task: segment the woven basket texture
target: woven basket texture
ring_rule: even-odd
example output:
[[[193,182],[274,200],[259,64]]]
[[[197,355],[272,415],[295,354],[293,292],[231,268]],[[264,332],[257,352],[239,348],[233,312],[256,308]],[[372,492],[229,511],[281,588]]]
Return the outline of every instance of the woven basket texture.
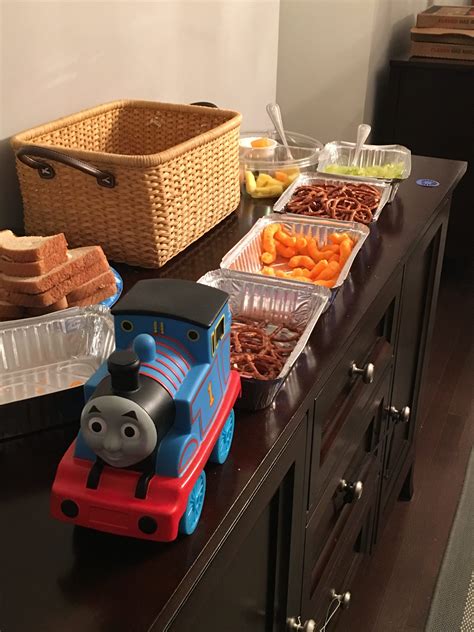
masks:
[[[95,178],[69,166],[47,159],[41,159],[55,166],[56,177],[42,180],[36,170],[16,160],[24,206],[25,229],[27,233],[45,235],[64,232],[71,247],[100,243],[110,260],[146,267],[160,267],[220,222],[238,207],[240,196],[239,173],[239,138],[241,115],[233,111],[205,107],[134,101],[122,101],[103,105],[19,134],[11,140],[14,151],[25,145],[46,147],[87,162],[102,170],[112,172],[116,179],[116,188],[105,188],[98,185]]]

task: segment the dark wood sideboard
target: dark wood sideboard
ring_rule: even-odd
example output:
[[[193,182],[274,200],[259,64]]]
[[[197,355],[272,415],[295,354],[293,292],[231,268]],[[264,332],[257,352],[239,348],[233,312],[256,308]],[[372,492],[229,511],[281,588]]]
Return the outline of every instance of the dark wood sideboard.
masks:
[[[464,266],[471,258],[474,202],[472,196],[474,185],[474,62],[425,58],[402,58],[391,61],[388,89],[374,131],[375,142],[404,144],[414,153],[420,155],[468,161],[468,171],[453,196],[451,216],[446,245],[446,255],[451,265]],[[430,178],[430,174],[426,172],[425,177]]]
[[[467,167],[464,162],[414,157],[412,178],[401,185],[396,201],[385,209],[355,261],[352,272],[331,307],[319,321],[308,344],[272,408],[257,413],[238,413],[233,450],[225,466],[208,466],[208,491],[200,525],[194,535],[167,545],[130,540],[57,523],[49,517],[49,491],[58,461],[77,429],[73,426],[51,429],[0,444],[0,628],[2,632],[53,632],[57,630],[99,632],[192,631],[263,632],[297,629],[290,619],[315,620],[320,630],[334,591],[344,597],[345,605],[358,598],[356,573],[370,554],[397,498],[409,499],[412,494],[418,397],[430,342],[452,194]],[[270,207],[264,203],[243,202],[240,210],[158,272],[119,266],[128,288],[139,278],[158,276],[197,279],[207,271],[218,267],[222,256]],[[349,630],[350,609],[332,619],[327,631]],[[419,187],[415,180],[428,176],[441,182],[438,188]]]

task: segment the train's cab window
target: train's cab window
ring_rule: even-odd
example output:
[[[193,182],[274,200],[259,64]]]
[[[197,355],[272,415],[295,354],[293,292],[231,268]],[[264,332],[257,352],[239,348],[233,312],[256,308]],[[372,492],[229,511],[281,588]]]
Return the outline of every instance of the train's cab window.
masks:
[[[212,354],[214,354],[217,348],[219,341],[224,337],[225,325],[225,318],[223,315],[212,334]]]
[[[216,345],[224,336],[224,315],[219,322],[216,328]]]

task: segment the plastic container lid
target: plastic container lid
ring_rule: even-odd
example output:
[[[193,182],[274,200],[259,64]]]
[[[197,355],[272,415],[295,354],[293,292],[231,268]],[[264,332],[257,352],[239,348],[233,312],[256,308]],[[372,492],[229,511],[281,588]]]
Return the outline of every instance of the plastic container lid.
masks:
[[[288,143],[290,147],[292,158],[288,158],[287,151],[285,147],[280,143],[280,139],[275,129],[262,132],[248,132],[241,134],[241,141],[239,149],[240,153],[240,162],[244,165],[246,169],[258,171],[275,170],[291,167],[297,167],[301,169],[316,165],[318,162],[320,153],[323,148],[323,144],[319,141],[308,136],[285,130]],[[268,157],[262,159],[261,150],[248,147],[248,140],[253,138],[267,138],[278,141],[278,145],[268,152]]]
[[[390,182],[395,182],[408,178],[411,172],[411,151],[405,147],[400,145],[364,145],[356,167],[366,169],[365,173],[358,175],[349,172],[345,173],[330,169],[335,166],[350,168],[354,154],[356,144],[343,141],[333,141],[325,145],[320,154],[318,171],[322,173],[329,173],[334,176],[341,175],[355,180],[374,178]],[[378,175],[378,167],[389,166],[387,171],[388,175]],[[396,172],[396,176],[390,177],[390,171]]]

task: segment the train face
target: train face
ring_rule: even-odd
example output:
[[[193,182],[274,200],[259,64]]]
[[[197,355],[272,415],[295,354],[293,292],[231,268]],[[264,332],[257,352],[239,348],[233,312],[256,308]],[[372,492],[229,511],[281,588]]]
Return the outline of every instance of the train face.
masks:
[[[97,456],[110,466],[124,468],[135,465],[150,455],[155,449],[157,442],[157,432],[153,421],[142,408],[126,398],[110,395],[96,398],[84,408],[81,419],[81,431],[87,445]]]
[[[223,438],[233,424],[232,407],[240,391],[240,381],[237,374],[230,370],[230,314],[227,295],[216,289],[185,281],[152,280],[139,282],[113,309],[117,349],[84,387],[87,401],[81,416],[81,428],[77,439],[60,464],[53,489],[52,510],[56,517],[102,530],[159,540],[175,539],[180,524],[185,521],[184,533],[192,532],[186,508],[206,461],[217,451],[222,455]],[[155,528],[143,530],[143,511],[148,511]],[[142,504],[130,505],[131,500]]]

